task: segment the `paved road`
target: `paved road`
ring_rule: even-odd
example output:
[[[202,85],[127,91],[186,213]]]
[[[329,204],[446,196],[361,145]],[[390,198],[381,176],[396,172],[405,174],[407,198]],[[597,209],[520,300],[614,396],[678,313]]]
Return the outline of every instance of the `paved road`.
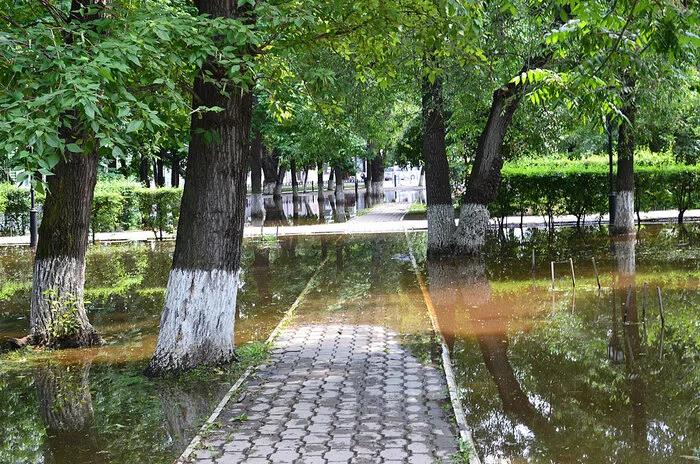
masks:
[[[427,231],[427,220],[401,220],[411,206],[407,203],[384,203],[376,206],[366,213],[347,222],[341,223],[294,226],[266,227],[262,228],[249,226],[244,228],[244,236],[249,237],[258,236],[262,233],[266,235],[301,235],[334,234],[389,233],[409,231]],[[154,239],[154,233],[147,231],[131,231],[111,233],[96,233],[97,241],[104,242],[146,241]],[[642,222],[676,222],[678,212],[671,210],[641,213]],[[0,245],[29,245],[29,235],[24,236],[0,237]],[[525,227],[537,227],[544,226],[544,219],[539,216],[524,216],[522,222]],[[577,219],[573,216],[559,216],[554,218],[555,224],[560,225],[575,225]],[[700,221],[700,210],[690,210],[685,213],[685,221],[690,222]],[[506,217],[505,224],[513,228],[519,225],[521,220],[519,216]],[[598,216],[586,216],[586,224],[598,224]],[[175,234],[164,234],[167,241],[175,238]],[[607,214],[602,217],[603,224],[607,223]],[[492,227],[496,227],[496,220],[491,220]]]
[[[210,431],[190,458],[197,464],[276,463],[422,463],[451,462],[458,449],[457,432],[450,413],[444,375],[432,365],[423,365],[400,345],[393,334],[383,327],[374,325],[326,324],[291,325],[275,341],[272,359],[251,378],[239,402],[233,397],[215,422],[222,425]]]

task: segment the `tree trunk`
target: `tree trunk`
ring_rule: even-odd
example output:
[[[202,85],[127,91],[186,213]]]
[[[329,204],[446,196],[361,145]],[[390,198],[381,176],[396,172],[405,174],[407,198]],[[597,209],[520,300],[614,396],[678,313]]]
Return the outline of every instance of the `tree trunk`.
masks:
[[[73,153],[67,150],[55,168],[53,176],[48,177],[48,192],[44,205],[44,214],[38,234],[38,242],[33,271],[33,284],[31,297],[30,336],[32,344],[44,345],[54,348],[83,347],[95,345],[100,342],[99,336],[88,320],[83,300],[85,277],[85,260],[89,237],[89,224],[98,164],[98,156],[96,150],[86,155]]]
[[[454,209],[452,201],[449,169],[446,152],[445,129],[443,110],[442,83],[438,76],[432,84],[426,77],[423,81],[422,111],[423,123],[423,152],[425,164],[427,202],[428,240],[427,252],[431,256],[449,255],[452,251],[453,243],[453,235],[455,230]]]
[[[154,178],[156,187],[165,187],[164,165],[163,158],[165,156],[165,152],[161,152],[160,156],[155,160],[154,167]]]
[[[273,193],[274,197],[281,198],[282,193],[283,189],[283,183],[286,172],[286,168],[282,165],[280,165],[278,170],[277,179],[275,183]]]
[[[149,160],[147,156],[141,153],[141,158],[139,166],[139,180],[143,183],[146,188],[150,188],[149,169]]]
[[[345,201],[344,188],[344,170],[340,167],[335,167],[335,196],[337,201]]]
[[[252,110],[252,97],[249,91],[234,83],[224,81],[227,71],[211,58],[196,80],[194,86],[195,93],[207,107],[222,107],[222,112],[207,112],[202,116],[193,116],[188,157],[188,179],[184,189],[175,250],[167,288],[156,350],[146,370],[147,375],[162,375],[169,372],[176,373],[202,365],[217,365],[230,362],[234,353],[234,334],[235,312],[243,235],[247,172],[245,168],[248,155]],[[238,9],[229,2],[221,0],[199,0],[199,14],[208,14],[214,17],[237,17],[248,5]],[[203,135],[211,131],[218,131],[220,142],[205,143]],[[230,93],[225,93],[210,79],[205,79],[205,74],[216,76]]]
[[[365,186],[366,192],[367,194],[371,194],[372,177],[371,160],[369,161],[364,161],[367,165],[367,167],[365,175]]]
[[[384,198],[384,185],[383,181],[384,177],[384,168],[382,154],[377,150],[377,154],[371,161],[370,169],[371,171],[371,189],[370,194],[375,202]]]
[[[176,152],[174,150],[172,153],[172,159],[171,163],[172,167],[171,178],[171,187],[178,188],[180,183],[180,160]]]
[[[329,175],[329,177],[327,183],[327,190],[332,191],[334,188],[334,173],[335,173],[333,169],[331,169]]]
[[[297,177],[298,173],[297,174],[296,163],[294,159],[290,159],[290,165],[292,188],[292,194],[293,202],[299,202],[299,185]]]
[[[318,195],[319,199],[324,197],[324,185],[323,174],[324,168],[323,164],[319,161],[317,168],[317,187]]]
[[[612,233],[616,235],[635,234],[634,215],[634,161],[635,141],[633,132],[636,108],[630,100],[630,95],[623,95],[623,100],[626,104],[622,109],[622,113],[629,121],[622,120],[618,130],[618,156],[616,185],[617,191],[615,216]],[[628,87],[634,87],[633,81],[627,81]]]
[[[487,205],[496,200],[501,178],[501,170],[503,165],[502,148],[507,129],[518,106],[521,94],[513,83],[507,87],[498,89],[494,93],[488,120],[480,136],[475,159],[468,181],[466,193],[460,211],[460,218],[454,241],[455,251],[460,254],[467,255],[480,253],[485,243],[485,238],[490,216]]]
[[[278,180],[278,175],[279,161],[275,155],[274,151],[270,152],[264,145],[262,151],[262,170],[264,175],[263,194],[273,194],[275,186]]]
[[[339,223],[347,221],[346,206],[346,200],[344,192],[344,170],[340,167],[336,167],[335,172],[335,220]]]
[[[256,128],[253,132],[253,141],[252,139],[249,155],[249,161],[251,169],[251,195],[250,199],[251,205],[251,220],[254,226],[262,225],[265,215],[263,196],[262,177],[262,153],[263,149],[262,140],[262,136],[260,130]]]

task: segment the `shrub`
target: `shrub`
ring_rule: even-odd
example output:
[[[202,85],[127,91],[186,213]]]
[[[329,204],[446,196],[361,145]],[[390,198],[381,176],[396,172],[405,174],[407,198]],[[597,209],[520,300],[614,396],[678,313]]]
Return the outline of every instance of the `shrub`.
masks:
[[[135,193],[141,215],[143,226],[152,230],[157,240],[163,240],[163,232],[173,232],[176,228],[179,217],[182,194],[182,189],[178,188],[165,188],[153,189],[139,188]]]

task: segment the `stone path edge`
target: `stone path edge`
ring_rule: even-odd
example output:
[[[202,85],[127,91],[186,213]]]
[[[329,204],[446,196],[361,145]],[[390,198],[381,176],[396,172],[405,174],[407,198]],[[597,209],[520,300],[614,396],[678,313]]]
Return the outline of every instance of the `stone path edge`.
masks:
[[[202,436],[206,431],[217,419],[232,397],[251,374],[258,369],[259,366],[249,366],[224,396],[210,416],[200,428],[197,434],[192,440],[189,445],[181,455],[173,461],[173,464],[188,463],[191,455],[202,442]],[[265,343],[270,346],[279,334],[292,318],[296,310],[316,282],[319,275],[329,258],[327,256],[317,268],[305,287],[293,303],[285,313],[282,319],[269,336]]]
[[[460,437],[460,450],[466,447],[469,454],[469,464],[481,464],[471,432],[466,420],[466,415],[460,399],[449,350],[444,337],[441,332],[429,294],[423,278],[420,272],[414,255],[412,250],[409,245],[409,253],[414,271],[425,301],[430,317],[433,329],[439,336],[442,354],[442,363],[448,387],[452,407],[456,422],[458,426]]]

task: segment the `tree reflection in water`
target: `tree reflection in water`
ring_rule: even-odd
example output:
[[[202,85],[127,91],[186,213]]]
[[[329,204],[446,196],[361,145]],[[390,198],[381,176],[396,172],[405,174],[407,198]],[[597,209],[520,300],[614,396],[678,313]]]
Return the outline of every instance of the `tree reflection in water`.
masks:
[[[94,417],[92,401],[89,385],[89,375],[91,364],[88,362],[84,364],[66,366],[55,364],[37,367],[34,374],[40,413],[46,429],[47,438],[44,443],[44,460],[48,463],[97,463],[106,462],[101,452],[102,448],[97,432],[94,427]]]

